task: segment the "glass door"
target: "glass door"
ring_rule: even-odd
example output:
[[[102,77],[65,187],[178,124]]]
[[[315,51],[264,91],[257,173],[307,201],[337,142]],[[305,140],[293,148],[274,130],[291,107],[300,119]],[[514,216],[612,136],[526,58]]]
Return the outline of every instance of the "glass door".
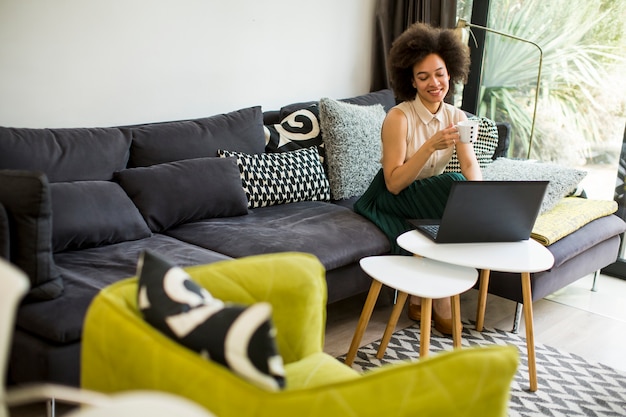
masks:
[[[475,29],[476,41],[471,39],[472,63],[469,80],[463,91],[463,109],[472,113],[511,123],[512,139],[508,157],[526,159],[530,145],[530,158],[577,168],[588,172],[581,185],[588,198],[611,200],[616,199],[620,205],[618,214],[626,220],[626,134],[624,127],[626,118],[626,51],[626,0],[605,0],[598,2],[583,0],[556,0],[548,2],[541,0],[458,0],[457,11],[459,17],[480,25],[535,42],[543,48],[543,61],[532,145],[528,141],[535,101],[538,60],[537,50],[524,43]],[[622,244],[618,261],[602,272],[626,278],[626,245]]]

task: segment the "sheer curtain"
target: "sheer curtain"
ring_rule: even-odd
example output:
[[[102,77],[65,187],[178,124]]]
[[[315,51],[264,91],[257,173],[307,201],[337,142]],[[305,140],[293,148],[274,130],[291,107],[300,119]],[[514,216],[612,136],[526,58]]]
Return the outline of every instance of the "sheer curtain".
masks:
[[[438,27],[453,28],[456,24],[456,0],[379,0],[376,11],[376,19],[373,72],[371,91],[376,91],[381,89],[390,88],[386,64],[388,52],[394,39],[413,23],[418,22],[424,22]]]

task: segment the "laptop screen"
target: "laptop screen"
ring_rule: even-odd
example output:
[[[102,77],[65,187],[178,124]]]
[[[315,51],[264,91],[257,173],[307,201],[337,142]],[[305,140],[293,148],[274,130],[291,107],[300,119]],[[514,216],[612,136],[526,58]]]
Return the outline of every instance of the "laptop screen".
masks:
[[[540,210],[541,204],[549,181],[460,181],[453,184],[441,221],[433,221],[429,223],[439,223],[439,229],[435,241],[439,243],[500,242],[520,241],[528,239]],[[422,225],[430,222],[418,220],[412,224]]]

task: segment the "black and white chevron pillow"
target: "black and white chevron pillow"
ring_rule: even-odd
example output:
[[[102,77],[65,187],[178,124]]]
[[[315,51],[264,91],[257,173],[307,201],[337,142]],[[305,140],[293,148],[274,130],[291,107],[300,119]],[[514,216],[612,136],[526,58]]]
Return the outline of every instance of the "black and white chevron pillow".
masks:
[[[192,280],[186,272],[153,252],[145,251],[139,259],[138,268],[139,283],[138,292],[138,306],[146,321],[154,327],[182,345],[199,353],[204,357],[223,365],[255,385],[271,390],[279,390],[285,386],[285,373],[282,358],[278,352],[274,337],[275,333],[271,318],[272,309],[270,304],[262,302],[248,306],[229,304],[215,298],[205,289]]]
[[[496,123],[492,120],[484,117],[479,117],[473,116],[468,119],[479,121],[479,128],[478,137],[474,144],[474,150],[480,167],[484,168],[492,162],[494,162],[492,158],[498,144],[498,132]],[[461,172],[460,164],[457,157],[455,150],[451,159],[443,172]]]
[[[330,187],[316,148],[312,147],[293,151],[276,153],[252,154],[222,150],[217,151],[219,157],[236,157],[242,181],[242,185],[248,199],[248,208],[255,208],[304,201],[330,201]]]

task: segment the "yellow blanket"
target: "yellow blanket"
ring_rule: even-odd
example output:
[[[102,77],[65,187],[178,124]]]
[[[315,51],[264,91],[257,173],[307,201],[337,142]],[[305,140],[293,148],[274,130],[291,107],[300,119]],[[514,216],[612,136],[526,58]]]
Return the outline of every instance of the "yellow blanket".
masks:
[[[617,209],[617,204],[615,201],[603,200],[594,200],[576,197],[566,197],[559,202],[555,207],[539,216],[536,221],[530,236],[545,246],[549,246],[564,237],[580,228],[595,219],[614,213]]]

